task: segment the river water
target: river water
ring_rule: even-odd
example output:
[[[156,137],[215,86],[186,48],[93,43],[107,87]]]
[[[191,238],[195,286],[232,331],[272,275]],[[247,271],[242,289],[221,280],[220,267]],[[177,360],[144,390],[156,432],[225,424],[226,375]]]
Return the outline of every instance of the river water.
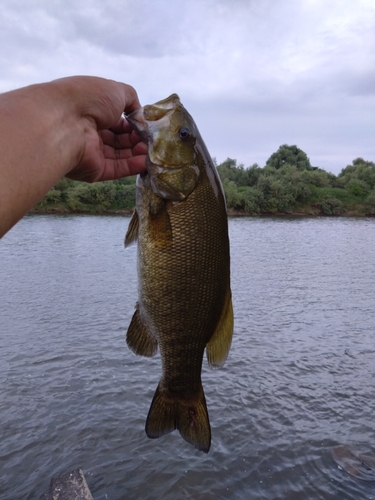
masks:
[[[242,218],[230,220],[232,282],[235,316],[235,332],[231,351],[223,370],[210,370],[205,360],[202,375],[212,429],[212,446],[208,455],[201,453],[182,440],[177,431],[156,441],[147,438],[144,431],[145,418],[160,375],[160,358],[147,359],[135,356],[126,348],[125,333],[134,310],[137,286],[135,246],[124,251],[123,240],[129,218],[110,216],[27,216],[0,241],[0,499],[40,499],[47,492],[50,479],[81,466],[95,499],[179,499],[281,499],[375,499],[375,482],[361,481],[350,476],[332,460],[331,448],[345,443],[375,456],[375,219],[336,218]]]

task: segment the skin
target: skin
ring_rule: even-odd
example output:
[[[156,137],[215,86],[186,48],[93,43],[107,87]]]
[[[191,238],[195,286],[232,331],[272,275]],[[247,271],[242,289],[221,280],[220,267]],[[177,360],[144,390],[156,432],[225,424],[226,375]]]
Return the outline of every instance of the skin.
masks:
[[[39,84],[0,94],[0,238],[29,211],[48,191],[61,178],[65,176],[71,179],[89,182],[112,180],[145,171],[147,147],[126,120],[120,116],[124,112],[129,113],[141,107],[134,87],[125,84],[100,78],[84,76],[75,76]]]

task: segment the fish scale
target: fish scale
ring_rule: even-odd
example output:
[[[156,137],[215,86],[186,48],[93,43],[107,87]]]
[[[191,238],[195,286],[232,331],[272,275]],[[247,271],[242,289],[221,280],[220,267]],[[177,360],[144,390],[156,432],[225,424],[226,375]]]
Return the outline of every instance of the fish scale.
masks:
[[[136,208],[125,239],[126,245],[138,240],[138,270],[139,290],[137,307],[127,333],[127,345],[138,355],[154,356],[159,346],[162,360],[162,375],[151,405],[146,424],[146,434],[154,439],[178,428],[183,438],[202,451],[209,452],[211,431],[201,379],[202,362],[205,348],[210,366],[223,366],[229,350],[233,331],[233,314],[231,301],[229,247],[227,219],[225,201],[219,177],[193,120],[175,94],[170,98],[132,113],[128,118],[149,146],[147,172],[137,177]]]

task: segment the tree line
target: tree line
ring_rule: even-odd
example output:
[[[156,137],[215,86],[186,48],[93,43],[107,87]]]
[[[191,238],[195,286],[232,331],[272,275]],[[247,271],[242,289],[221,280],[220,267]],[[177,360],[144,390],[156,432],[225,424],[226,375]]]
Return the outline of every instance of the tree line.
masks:
[[[249,215],[266,214],[348,215],[375,215],[375,163],[359,158],[353,160],[352,164],[345,167],[337,176],[311,164],[306,154],[296,146],[282,145],[267,161],[263,168],[256,164],[246,168],[235,160],[230,158],[219,164],[215,163],[223,185],[229,213]],[[35,207],[34,211],[53,212],[88,212],[99,213],[132,211],[135,205],[135,177],[128,177],[119,180],[88,184],[63,178],[50,190],[42,201]]]

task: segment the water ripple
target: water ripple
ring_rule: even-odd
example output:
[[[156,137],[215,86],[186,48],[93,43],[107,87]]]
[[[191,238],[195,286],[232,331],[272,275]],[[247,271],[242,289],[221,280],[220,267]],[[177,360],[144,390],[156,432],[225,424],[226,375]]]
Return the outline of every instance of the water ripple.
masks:
[[[141,359],[126,350],[125,331],[133,313],[137,287],[135,247],[124,251],[122,244],[128,220],[120,217],[66,216],[27,216],[0,242],[0,322],[0,499],[42,499],[51,477],[81,466],[95,499],[234,499],[298,500],[302,498],[351,500],[375,498],[374,484],[357,481],[337,466],[331,455],[331,448],[345,443],[375,454],[374,428],[375,390],[373,327],[375,320],[375,220],[365,219],[276,219],[264,218],[232,219],[230,223],[235,329],[232,351],[223,370],[210,370],[205,361],[202,375],[212,427],[212,449],[207,456],[195,450],[174,433],[159,440],[148,440],[144,431],[147,412],[160,375],[160,357]]]

